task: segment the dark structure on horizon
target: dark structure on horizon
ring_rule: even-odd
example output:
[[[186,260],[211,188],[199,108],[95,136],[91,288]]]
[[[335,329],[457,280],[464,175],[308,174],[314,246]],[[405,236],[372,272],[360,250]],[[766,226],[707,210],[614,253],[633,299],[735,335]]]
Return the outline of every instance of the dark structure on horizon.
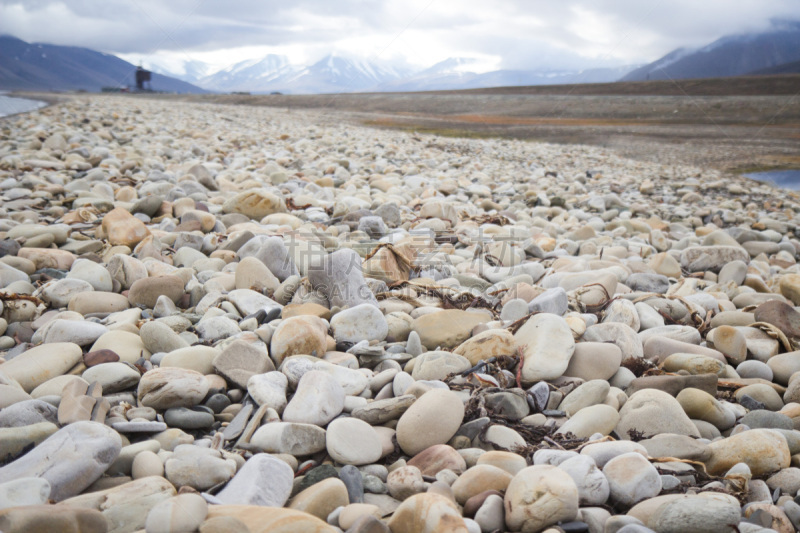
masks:
[[[137,67],[136,74],[136,84],[137,90],[145,90],[145,81],[147,84],[147,90],[150,90],[151,72],[146,70],[145,70],[141,65]]]

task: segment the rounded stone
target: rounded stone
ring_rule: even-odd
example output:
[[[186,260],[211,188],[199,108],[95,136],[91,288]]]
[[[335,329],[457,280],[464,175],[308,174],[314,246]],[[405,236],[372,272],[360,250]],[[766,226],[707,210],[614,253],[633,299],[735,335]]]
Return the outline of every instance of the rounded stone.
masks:
[[[160,457],[150,450],[145,450],[140,452],[134,457],[131,468],[131,475],[133,479],[139,479],[151,476],[159,476],[163,477],[164,473],[164,466]]]
[[[187,493],[178,495],[158,503],[148,513],[145,525],[146,533],[176,533],[186,531],[194,531],[198,529],[205,519],[208,513],[208,505],[205,499],[198,494]]]
[[[504,501],[506,526],[512,531],[534,532],[543,530],[548,526],[561,522],[568,522],[577,519],[579,508],[579,493],[576,484],[568,474],[557,467],[549,465],[535,465],[523,469],[514,476],[506,490]]]
[[[145,278],[134,281],[131,287],[128,291],[128,301],[133,305],[142,305],[150,309],[155,307],[159,296],[164,295],[175,303],[183,297],[184,289],[184,284],[183,279],[177,276],[159,276]]]
[[[580,342],[575,345],[575,350],[564,373],[565,376],[581,378],[588,381],[593,379],[608,380],[619,370],[622,359],[622,353],[618,346],[610,343],[590,342]]]
[[[646,438],[663,433],[671,433],[699,437],[697,429],[683,410],[680,403],[671,395],[658,389],[643,389],[634,393],[620,410],[620,420],[615,431],[623,439],[630,440],[632,431]]]
[[[363,421],[355,418],[340,418],[333,421],[328,425],[326,433],[326,447],[329,455],[336,461],[342,464],[361,465],[374,463],[381,457],[382,449],[380,438],[370,425]]]
[[[397,441],[403,451],[412,456],[435,444],[443,444],[449,441],[459,428],[464,417],[464,405],[458,395],[448,390],[434,389],[423,394],[400,418],[397,424]]]
[[[658,495],[662,488],[661,476],[653,465],[639,453],[632,452],[617,456],[606,463],[602,471],[608,481],[611,498],[615,501],[626,506],[632,506],[641,501]]]
[[[288,356],[299,354],[310,355],[320,357],[325,353],[327,345],[326,327],[324,321],[318,317],[306,315],[292,317],[282,320],[272,335],[270,343],[270,355],[277,367]]]
[[[189,407],[201,403],[208,392],[209,387],[208,382],[201,373],[192,370],[166,367],[153,369],[143,374],[140,380],[137,395],[140,405],[157,409],[167,409],[173,407]]]
[[[337,342],[345,342],[356,343],[362,341],[382,341],[388,333],[388,324],[380,310],[372,304],[364,303],[339,312],[330,321],[331,329]]]
[[[777,471],[790,466],[791,456],[786,438],[776,431],[768,429],[751,429],[726,438],[714,441],[709,444],[711,455],[710,459],[706,461],[706,466],[710,474],[722,474],[738,463],[743,462],[750,468],[752,475],[757,476]]]
[[[524,359],[521,374],[522,381],[528,383],[557,378],[562,376],[566,370],[575,350],[575,344],[571,329],[563,318],[554,314],[542,313],[533,316],[513,335]]]

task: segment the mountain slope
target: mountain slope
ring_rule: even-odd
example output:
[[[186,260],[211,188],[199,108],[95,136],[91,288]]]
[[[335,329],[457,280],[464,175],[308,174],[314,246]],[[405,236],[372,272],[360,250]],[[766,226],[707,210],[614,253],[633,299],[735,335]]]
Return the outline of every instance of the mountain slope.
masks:
[[[762,69],[749,73],[751,75],[769,75],[792,74],[800,73],[800,60],[779,64],[778,66]]]
[[[274,81],[297,71],[299,67],[290,65],[286,56],[270,54],[260,59],[253,59],[240,62],[199,79],[196,81],[201,87],[216,91],[250,91],[255,92],[271,90],[269,85]]]
[[[332,54],[327,56],[310,66],[281,76],[273,81],[269,86],[271,90],[295,93],[326,93],[355,92],[371,90],[384,83],[401,78],[408,75],[407,71],[367,60],[352,58],[347,58]]]
[[[699,49],[677,49],[656,61],[633,71],[623,77],[620,81],[636,81],[674,79],[724,77],[741,75],[795,61],[800,60],[800,22],[777,21],[770,30],[761,33],[727,36]]]
[[[409,91],[452,90],[478,88],[567,84],[584,83],[598,83],[615,81],[635,67],[631,66],[612,68],[601,68],[578,71],[528,70],[499,70],[482,73],[475,73],[468,70],[473,60],[465,58],[449,58],[415,75],[381,85],[378,89],[382,91]]]
[[[0,89],[11,90],[50,90],[54,91],[77,90],[98,91],[103,87],[135,86],[135,66],[115,56],[98,52],[87,48],[31,43],[6,35],[0,37]],[[151,83],[152,90],[186,93],[202,93],[206,91],[188,83],[155,73],[153,73]]]

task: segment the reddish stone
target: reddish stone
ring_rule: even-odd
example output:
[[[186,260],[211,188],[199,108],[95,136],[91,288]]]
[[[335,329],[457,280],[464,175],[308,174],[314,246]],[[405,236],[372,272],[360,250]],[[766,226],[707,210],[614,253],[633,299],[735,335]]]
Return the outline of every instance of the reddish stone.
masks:
[[[499,495],[502,499],[503,494],[496,490],[486,490],[471,497],[465,502],[463,510],[464,516],[474,516],[477,511],[478,511],[485,501],[490,495]]]
[[[84,364],[88,367],[96,366],[103,363],[118,362],[120,359],[119,355],[115,352],[109,349],[102,349],[87,353],[83,357]]]
[[[434,476],[442,470],[449,469],[457,473],[463,472],[466,468],[466,463],[463,457],[451,446],[444,444],[438,444],[430,447],[420,452],[410,459],[407,464],[419,468],[423,476]]]

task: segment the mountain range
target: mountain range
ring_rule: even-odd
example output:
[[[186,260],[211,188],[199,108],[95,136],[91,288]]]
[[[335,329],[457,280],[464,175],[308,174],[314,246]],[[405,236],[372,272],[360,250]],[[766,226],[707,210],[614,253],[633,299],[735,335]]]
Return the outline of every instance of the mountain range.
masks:
[[[776,21],[771,28],[763,32],[725,36],[699,49],[679,48],[651,63],[634,70],[622,77],[620,81],[633,81],[722,77],[765,73],[771,69],[782,70],[781,66],[800,60],[800,21]]]
[[[1,35],[0,40],[0,89],[9,90],[42,90],[49,91],[82,90],[96,92],[105,87],[118,87],[135,85],[135,66],[113,55],[99,52],[87,48],[34,43],[29,43],[8,35]],[[159,74],[153,73],[150,84],[153,90],[182,93],[202,93],[207,91],[184,81]]]
[[[470,70],[478,62],[472,58],[449,58],[423,70],[416,70],[384,62],[331,54],[308,66],[291,65],[285,56],[271,54],[259,59],[242,61],[213,73],[195,77],[188,77],[190,61],[183,65],[168,66],[156,59],[146,59],[143,63],[146,68],[190,82],[211,91],[264,93],[275,92],[295,94],[355,92],[402,92],[529,85],[614,82],[636,66],[579,70],[499,70],[481,73]]]
[[[287,57],[273,54],[239,62],[221,69],[196,60],[177,60],[154,56],[136,61],[153,72],[151,85],[154,90],[184,93],[220,92],[283,93],[291,94],[394,91],[401,92],[516,86],[634,81],[770,74],[796,73],[800,71],[800,22],[776,21],[771,28],[762,32],[725,36],[701,48],[678,48],[650,64],[578,70],[528,69],[481,72],[476,59],[459,57],[449,58],[420,71],[386,62],[331,54],[309,65],[291,64]],[[135,65],[119,57],[85,48],[26,42],[8,35],[0,37],[0,90],[76,90],[99,91],[102,87],[134,86]]]

